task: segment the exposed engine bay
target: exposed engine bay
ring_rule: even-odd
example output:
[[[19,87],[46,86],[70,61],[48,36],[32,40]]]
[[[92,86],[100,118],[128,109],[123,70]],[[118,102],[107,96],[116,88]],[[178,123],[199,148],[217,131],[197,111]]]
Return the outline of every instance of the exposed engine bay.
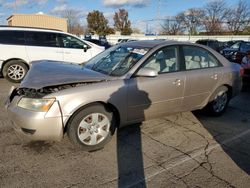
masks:
[[[67,89],[75,87],[77,87],[93,83],[94,82],[86,82],[84,83],[80,83],[68,84],[53,86],[48,86],[40,89],[26,88],[17,88],[15,92],[15,95],[23,96],[31,98],[41,98],[49,94],[60,91],[61,90]]]

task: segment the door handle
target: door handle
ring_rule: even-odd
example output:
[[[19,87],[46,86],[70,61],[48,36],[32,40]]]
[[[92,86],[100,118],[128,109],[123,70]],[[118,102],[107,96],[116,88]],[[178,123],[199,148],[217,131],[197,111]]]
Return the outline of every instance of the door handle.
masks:
[[[179,79],[175,79],[177,80],[173,81],[173,84],[177,86],[180,86],[181,84],[181,80]]]
[[[212,79],[217,80],[218,78],[218,74],[213,74],[211,77]]]

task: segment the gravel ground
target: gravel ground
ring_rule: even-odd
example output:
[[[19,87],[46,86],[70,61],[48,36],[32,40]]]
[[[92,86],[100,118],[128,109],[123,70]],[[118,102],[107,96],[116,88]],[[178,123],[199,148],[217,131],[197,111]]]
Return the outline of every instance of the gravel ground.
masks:
[[[11,84],[4,79],[0,79],[0,187],[98,187],[212,187],[250,187],[250,99],[250,90],[243,92],[230,102],[227,112],[221,117],[215,118],[206,116],[200,112],[187,112],[148,121],[141,125],[132,125],[117,131],[113,139],[104,149],[91,153],[82,151],[72,145],[66,136],[61,142],[31,142],[17,136],[13,130],[4,107],[4,103]]]

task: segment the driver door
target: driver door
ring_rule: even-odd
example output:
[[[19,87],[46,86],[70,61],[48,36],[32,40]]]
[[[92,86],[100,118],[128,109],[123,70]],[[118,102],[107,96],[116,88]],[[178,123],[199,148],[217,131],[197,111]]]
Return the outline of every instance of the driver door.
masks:
[[[85,62],[91,58],[92,57],[91,50],[84,50],[84,46],[88,46],[86,47],[91,48],[90,46],[75,37],[69,35],[63,34],[60,35],[61,46],[63,47],[64,61],[66,62],[70,62],[79,64]]]
[[[179,71],[180,67],[179,65],[178,50],[178,46],[169,46],[156,51],[150,58],[148,58],[141,68],[145,67],[149,67],[154,69],[158,71],[158,76],[154,77],[134,77],[128,80],[128,121],[132,123],[166,115],[172,113],[180,111],[182,104],[183,96],[185,85],[185,74]]]

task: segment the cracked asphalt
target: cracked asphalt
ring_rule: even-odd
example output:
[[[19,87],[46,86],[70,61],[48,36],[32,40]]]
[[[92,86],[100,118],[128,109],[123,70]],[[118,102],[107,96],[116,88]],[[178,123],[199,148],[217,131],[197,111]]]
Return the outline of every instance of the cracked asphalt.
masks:
[[[243,92],[231,101],[228,109],[222,117],[209,117],[201,112],[186,112],[144,122],[142,125],[132,125],[117,131],[113,139],[104,149],[91,153],[82,151],[72,145],[66,136],[62,142],[31,142],[18,137],[13,130],[4,107],[4,103],[11,84],[3,79],[0,79],[0,187],[95,187],[212,187],[250,187],[250,98],[250,90]]]

